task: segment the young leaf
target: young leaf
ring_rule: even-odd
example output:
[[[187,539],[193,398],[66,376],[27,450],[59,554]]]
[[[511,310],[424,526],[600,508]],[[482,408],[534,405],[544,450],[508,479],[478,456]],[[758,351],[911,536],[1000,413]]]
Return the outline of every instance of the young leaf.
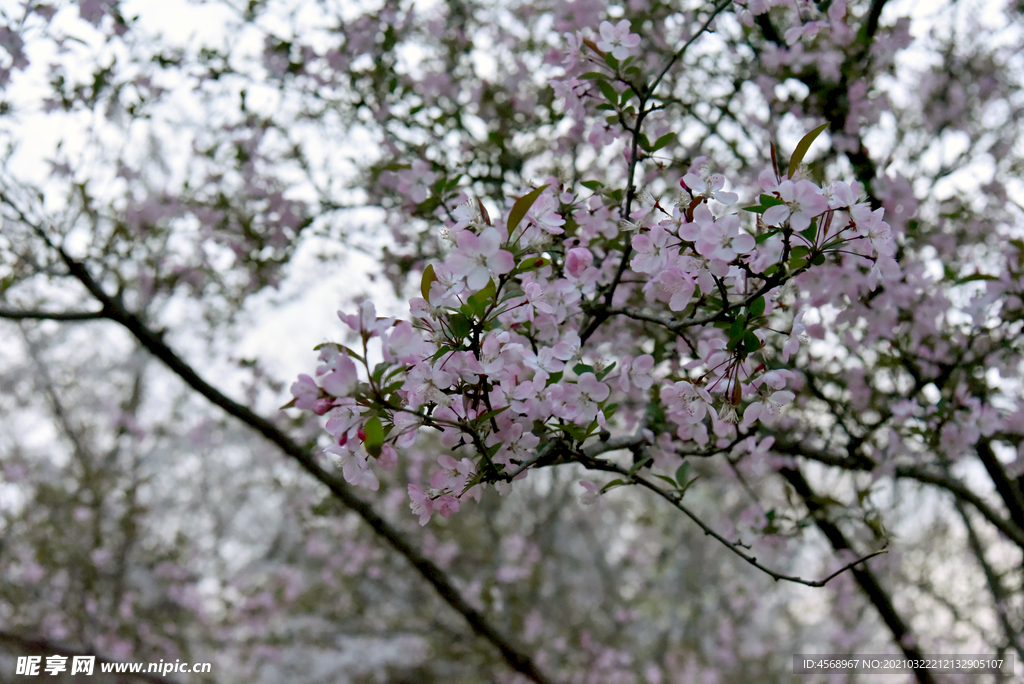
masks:
[[[366,424],[364,429],[366,437],[364,442],[367,452],[374,456],[378,456],[383,445],[385,436],[382,424],[378,417],[372,417]]]
[[[472,311],[478,318],[482,318],[487,308],[494,300],[496,293],[496,287],[493,280],[489,280],[487,285],[483,289],[469,297],[468,303]]]
[[[798,166],[802,161],[809,148],[816,138],[827,128],[829,124],[825,123],[814,129],[805,135],[798,143],[791,157],[787,172],[791,179]]]
[[[680,486],[684,486],[689,476],[690,466],[689,461],[685,461],[677,470],[675,475],[676,481]]]
[[[421,293],[424,299],[429,302],[430,285],[438,279],[435,273],[433,265],[429,263],[426,267],[423,272],[421,280]]]
[[[642,468],[648,465],[653,459],[653,455],[649,453],[645,453],[643,457],[634,463],[628,472],[628,476],[632,477]]]
[[[599,80],[596,82],[601,92],[609,102],[614,105],[618,103],[619,95],[611,84],[605,80]]]
[[[459,341],[469,335],[472,330],[472,325],[469,319],[460,312],[449,317],[448,324],[454,341]]]
[[[535,189],[516,200],[509,215],[508,222],[508,229],[510,237],[512,232],[518,225],[543,191],[548,187],[547,184]]]
[[[753,318],[760,317],[764,313],[766,306],[766,302],[764,296],[762,296],[750,304],[750,317]]]
[[[754,352],[761,348],[761,340],[752,332],[747,332],[743,338],[741,350],[744,353],[749,354]],[[741,386],[738,383],[737,388]]]
[[[662,475],[658,474],[654,474],[654,478],[655,477],[665,482],[675,489],[676,483],[672,478]]]
[[[669,144],[674,140],[676,135],[673,131],[660,137],[656,140],[651,148],[651,151],[657,151],[665,147]]]

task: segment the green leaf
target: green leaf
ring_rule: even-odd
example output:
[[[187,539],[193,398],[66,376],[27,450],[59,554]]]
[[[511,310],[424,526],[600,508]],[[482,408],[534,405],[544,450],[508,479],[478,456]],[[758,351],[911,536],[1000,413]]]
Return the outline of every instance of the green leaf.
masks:
[[[646,466],[653,461],[653,455],[645,452],[643,457],[634,463],[628,472],[628,476],[632,477],[642,468]]]
[[[548,187],[546,184],[535,189],[516,200],[509,215],[508,222],[508,231],[510,236],[540,195],[547,187]]]
[[[766,302],[764,296],[758,297],[758,299],[751,303],[749,308],[750,312],[750,316],[754,318],[759,317],[764,313],[766,306]]]
[[[510,275],[516,275],[541,268],[549,263],[549,261],[541,257],[529,257],[520,262]]]
[[[755,213],[763,213],[770,207],[784,204],[783,201],[771,195],[761,194],[760,199],[761,204],[742,208],[746,211],[749,211]]]
[[[492,418],[496,416],[509,409],[511,406],[507,406],[491,410],[484,413],[478,416],[474,421],[478,424],[482,424],[489,421]]]
[[[658,138],[651,147],[651,151],[657,151],[667,146],[675,139],[676,135],[673,131]]]
[[[421,280],[421,293],[424,299],[429,302],[429,297],[430,287],[432,283],[438,280],[434,268],[432,264],[428,264],[423,272]]]
[[[681,487],[685,484],[688,478],[691,465],[688,461],[685,461],[677,470],[675,474],[676,481]]]
[[[760,339],[752,332],[747,332],[744,336],[742,341],[741,350],[743,353],[750,354],[760,349],[761,345]]]
[[[379,418],[375,416],[368,421],[364,428],[366,437],[364,443],[368,453],[376,457],[380,454],[382,445],[383,445],[385,436],[382,424]]]
[[[587,438],[587,429],[572,423],[564,425],[560,427],[576,441],[581,442]]]
[[[578,363],[573,367],[573,371],[577,376],[587,372],[593,372],[593,368],[590,366],[582,363]]]
[[[769,230],[762,234],[757,236],[755,239],[756,244],[761,244],[771,237],[777,234],[779,232],[776,228],[775,230]]]
[[[371,376],[374,383],[379,384],[381,379],[383,375],[391,366],[391,364],[387,362],[381,362],[376,364],[373,371]]]
[[[641,134],[638,140],[638,145],[642,150],[650,152],[652,146],[645,134]]]
[[[602,72],[587,72],[579,77],[582,80],[605,80],[608,76]]]
[[[684,495],[687,490],[699,479],[699,476],[695,476],[687,482],[681,485],[677,491],[679,492],[680,498]]]
[[[472,330],[472,325],[469,319],[461,313],[457,313],[448,317],[448,325],[454,340],[458,341],[469,335]]]
[[[791,258],[794,260],[801,259],[807,256],[810,251],[808,247],[802,245],[798,245],[791,250]]]
[[[814,129],[805,135],[799,142],[793,152],[787,171],[788,176],[792,178],[798,166],[802,161],[806,153],[811,145],[820,134],[827,128],[829,124],[825,123]]]
[[[469,297],[468,303],[476,317],[482,319],[487,308],[494,300],[497,291],[493,280],[489,280],[487,285],[478,292]]]
[[[606,484],[601,490],[602,494],[616,487],[621,486],[628,484],[625,480],[617,479]]]
[[[605,80],[598,80],[596,83],[601,92],[611,105],[616,105],[619,100],[619,94],[609,82]]]
[[[827,259],[823,253],[819,253],[811,260],[811,264],[817,266],[823,265]]]
[[[601,182],[594,180],[589,180],[587,181],[582,181],[581,185],[594,192],[595,192],[604,187],[604,186]]]
[[[324,342],[314,347],[314,351],[318,351],[326,347],[332,347],[339,351],[347,354],[351,357],[361,362],[363,361],[363,357],[347,346],[332,342]]]
[[[672,478],[662,475],[658,474],[654,474],[654,478],[655,477],[665,482],[675,489],[676,483]]]
[[[727,333],[729,338],[729,347],[734,349],[746,331],[745,321],[741,320],[735,320],[730,326]]]

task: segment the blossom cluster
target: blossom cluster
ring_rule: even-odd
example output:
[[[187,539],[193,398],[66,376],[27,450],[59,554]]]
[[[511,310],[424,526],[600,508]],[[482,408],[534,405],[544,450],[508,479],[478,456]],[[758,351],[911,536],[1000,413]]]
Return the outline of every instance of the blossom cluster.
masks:
[[[292,388],[296,406],[327,416],[325,427],[333,443],[325,450],[336,457],[349,484],[377,489],[374,467],[393,469],[400,451],[413,446],[425,431],[433,431],[450,453],[441,455],[427,483],[407,485],[413,511],[424,525],[435,512],[447,517],[488,485],[504,494],[533,467],[555,459],[576,460],[586,442],[623,429],[617,407],[660,408],[679,443],[707,444],[711,437],[750,429],[758,421],[770,423],[795,396],[785,388],[790,370],[768,367],[763,349],[781,284],[840,252],[858,255],[875,269],[892,256],[889,231],[880,211],[856,200],[856,188],[840,180],[825,187],[766,171],[760,178],[761,204],[736,213],[737,193],[723,191],[727,181],[700,158],[679,182],[682,191],[667,208],[651,196],[623,222],[614,222],[599,193],[582,201],[569,189],[542,186],[515,200],[503,222],[492,221],[482,201],[472,198],[453,210],[444,234],[451,249],[445,259],[424,270],[420,296],[410,300],[410,321],[378,317],[372,302],[364,302],[356,314],[338,314],[360,342],[356,347],[323,344],[314,376],[302,375]],[[600,319],[607,329],[633,319],[679,332],[692,327],[703,330],[696,348],[676,357],[608,344],[618,337],[593,334]],[[803,328],[798,315],[783,349],[784,360],[797,350]],[[626,305],[612,308],[604,295],[618,287],[614,299]],[[644,440],[662,445],[649,430]]]

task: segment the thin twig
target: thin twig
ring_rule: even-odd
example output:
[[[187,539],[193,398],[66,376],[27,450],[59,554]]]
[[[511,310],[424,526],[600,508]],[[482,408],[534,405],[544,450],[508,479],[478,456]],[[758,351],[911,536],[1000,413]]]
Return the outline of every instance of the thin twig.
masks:
[[[730,541],[710,527],[691,510],[682,503],[681,497],[635,474],[631,476],[628,470],[610,462],[590,458],[582,454],[580,462],[589,469],[611,472],[627,477],[632,482],[653,492],[671,504],[698,525],[706,536],[711,536],[735,554],[751,565],[778,581],[786,581],[813,587],[822,587],[837,576],[874,557],[888,552],[887,546],[865,555],[851,562],[821,580],[809,580],[796,576],[783,574],[769,568],[758,562],[756,558],[742,549],[739,544]]]

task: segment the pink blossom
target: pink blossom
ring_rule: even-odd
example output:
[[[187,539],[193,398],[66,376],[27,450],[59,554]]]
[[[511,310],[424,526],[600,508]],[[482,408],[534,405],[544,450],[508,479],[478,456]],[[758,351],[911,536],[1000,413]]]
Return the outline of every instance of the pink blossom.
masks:
[[[317,376],[322,376],[320,382],[324,391],[335,397],[343,397],[348,395],[354,390],[358,383],[358,377],[357,368],[350,357],[333,346],[326,346],[321,351],[320,358],[321,364],[316,371]]]
[[[801,337],[806,333],[806,328],[802,322],[804,312],[800,311],[795,317],[792,325],[791,332],[787,341],[783,348],[782,355],[783,360],[788,362],[790,357],[799,347]]]
[[[317,401],[320,397],[320,389],[312,378],[305,374],[300,374],[298,380],[292,384],[290,389],[291,393],[295,398],[295,406],[300,409],[305,410],[312,410]]]
[[[581,247],[575,247],[569,249],[566,254],[565,265],[566,272],[573,278],[580,278],[585,270],[593,263],[593,255],[587,248]]]
[[[413,364],[432,353],[432,346],[423,339],[421,333],[413,328],[409,322],[401,321],[392,327],[386,336],[383,348],[383,355],[385,360],[391,362],[397,361],[403,364]]]
[[[648,232],[635,235],[632,239],[632,246],[635,252],[630,264],[631,269],[638,273],[653,274],[663,268],[668,258],[668,240],[670,236],[660,225],[656,225]]]
[[[443,494],[433,501],[433,509],[437,511],[442,517],[448,517],[460,510],[460,500],[451,494]],[[422,523],[422,515],[421,513],[421,525]]]
[[[653,385],[654,379],[651,374],[654,364],[653,356],[645,354],[633,359],[627,356],[622,359],[619,380],[619,387],[624,392],[628,392],[632,386],[642,390],[647,390]]]
[[[813,183],[806,180],[793,181],[785,180],[778,185],[777,192],[785,204],[770,207],[763,213],[763,220],[766,225],[778,226],[788,219],[791,227],[798,232],[805,230],[809,227],[811,219],[823,213],[829,209],[829,201],[821,192],[820,188]]]
[[[419,524],[424,527],[429,521],[433,511],[433,502],[420,487],[414,484],[408,484],[408,491],[412,513],[419,516]]]
[[[557,213],[558,201],[553,195],[546,192],[538,197],[527,212],[525,220],[549,234],[562,234],[564,231],[562,227],[566,221]]]
[[[706,389],[687,381],[680,381],[663,387],[661,395],[667,411],[673,419],[677,417],[687,424],[694,424],[702,421],[712,408],[712,398]]]
[[[500,275],[511,272],[515,265],[512,253],[501,249],[502,239],[497,229],[488,226],[479,236],[468,230],[460,232],[457,239],[457,249],[449,258],[447,262],[456,278],[466,278],[468,287],[472,290],[478,291],[484,288],[493,275]]]
[[[710,259],[714,259],[726,262],[731,262],[740,254],[750,252],[755,246],[755,239],[748,234],[739,232],[740,222],[738,217],[734,215],[728,215],[714,220],[708,207],[703,204],[694,209],[694,220],[700,227],[700,235],[695,244],[695,248],[698,253]]]
[[[584,505],[591,505],[597,501],[601,493],[601,487],[591,481],[583,480],[578,483],[583,487],[585,491],[579,498],[580,503]]]
[[[785,390],[773,392],[767,391],[762,393],[761,399],[750,404],[744,412],[743,420],[740,427],[747,428],[754,422],[758,420],[767,425],[771,425],[780,414],[784,406],[792,402],[795,397],[793,392]]]
[[[630,33],[630,21],[623,19],[614,25],[607,21],[603,21],[599,27],[601,39],[597,43],[598,48],[604,52],[611,52],[616,59],[623,60],[629,56],[631,49],[640,45],[640,35]]]
[[[722,175],[708,173],[706,164],[701,167],[699,175],[692,172],[686,173],[681,181],[681,185],[690,191],[694,197],[702,197],[715,200],[727,205],[735,203],[738,199],[738,195],[731,192],[723,192],[726,178]]]

